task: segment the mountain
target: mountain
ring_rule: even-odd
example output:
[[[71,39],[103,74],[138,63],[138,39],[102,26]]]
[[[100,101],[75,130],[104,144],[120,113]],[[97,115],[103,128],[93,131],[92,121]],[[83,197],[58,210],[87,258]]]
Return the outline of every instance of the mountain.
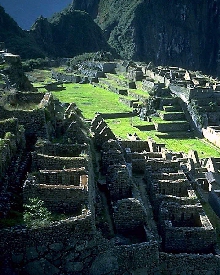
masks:
[[[48,19],[41,17],[37,20],[30,31],[30,33],[35,39],[39,45],[41,44],[43,50],[51,56],[62,57],[70,57],[87,52],[93,52],[103,50],[111,50],[105,39],[100,28],[86,12],[81,11],[77,11],[71,8],[67,8],[61,12],[54,14],[54,16],[48,20]]]
[[[196,1],[186,0],[179,1],[173,0],[111,0],[107,1],[103,0],[73,0],[72,5],[73,8],[87,11],[94,18],[96,23],[103,29],[106,38],[111,46],[124,58],[148,62],[152,61],[156,65],[166,65],[179,66],[191,69],[197,70],[216,75],[220,74],[219,60],[218,56],[220,52],[219,38],[220,38],[219,22],[220,0],[200,0]]]
[[[50,20],[43,17],[38,18],[29,32],[23,32],[12,20],[8,26],[5,22],[0,35],[0,39],[4,41],[4,34],[9,31],[5,38],[8,45],[14,50],[21,49],[23,56],[39,56],[43,55],[56,56],[73,56],[84,52],[110,49],[106,41],[111,45],[122,58],[138,61],[152,62],[156,65],[169,65],[182,67],[195,70],[201,70],[205,73],[220,76],[220,22],[219,18],[220,14],[220,0],[199,0],[195,1],[187,0],[178,1],[173,0],[72,0],[70,6],[61,12],[54,15]],[[2,24],[2,18],[0,24],[0,29]]]
[[[23,31],[12,18],[11,18],[0,5],[0,41],[5,42],[6,47],[10,52],[18,54],[23,58],[33,58],[49,56],[52,57],[70,57],[87,52],[92,52],[104,50],[108,51],[110,48],[104,37],[101,29],[85,11],[76,11],[71,8],[65,8],[62,12],[54,14],[52,18],[48,19],[43,17],[38,18],[30,31]]]
[[[51,17],[55,12],[58,12],[62,10],[72,2],[71,0],[46,0],[48,1],[42,0],[33,1],[27,0],[19,0],[21,1],[15,0],[0,0],[0,4],[5,10],[18,24],[21,28],[25,30],[29,30],[37,18],[41,16],[47,17]]]
[[[0,41],[5,43],[6,48],[11,52],[17,54],[19,53],[22,57],[30,57],[34,58],[39,57],[43,57],[45,54],[32,36],[30,36],[28,32],[22,30],[14,20],[6,13],[5,12],[4,8],[0,6]]]

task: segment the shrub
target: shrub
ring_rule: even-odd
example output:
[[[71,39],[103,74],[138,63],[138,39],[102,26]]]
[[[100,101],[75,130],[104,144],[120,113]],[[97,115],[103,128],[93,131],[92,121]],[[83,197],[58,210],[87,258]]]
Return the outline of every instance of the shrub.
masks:
[[[25,204],[24,207],[25,208],[24,215],[24,221],[27,226],[31,228],[36,228],[49,225],[51,220],[51,212],[46,209],[48,208],[44,207],[44,202],[41,200],[37,198],[36,198],[31,199],[30,197],[29,202],[29,204]]]

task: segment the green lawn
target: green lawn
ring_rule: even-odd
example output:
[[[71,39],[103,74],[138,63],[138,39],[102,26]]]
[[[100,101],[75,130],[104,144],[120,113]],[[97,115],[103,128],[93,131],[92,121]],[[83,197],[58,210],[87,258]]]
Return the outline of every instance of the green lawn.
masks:
[[[211,156],[214,157],[220,157],[220,149],[218,150],[209,146],[203,142],[203,139],[190,138],[186,139],[160,139],[164,144],[165,142],[168,149],[178,152],[187,152],[190,150],[195,150],[197,151],[200,158],[206,158]]]
[[[124,112],[131,111],[131,108],[130,108],[119,101],[119,95],[98,87],[94,87],[93,85],[89,84],[63,84],[66,90],[60,91],[54,91],[53,93],[60,101],[69,103],[72,102],[76,103],[78,107],[83,111],[83,114],[86,119],[90,119],[94,118],[96,112],[105,113],[109,113]]]

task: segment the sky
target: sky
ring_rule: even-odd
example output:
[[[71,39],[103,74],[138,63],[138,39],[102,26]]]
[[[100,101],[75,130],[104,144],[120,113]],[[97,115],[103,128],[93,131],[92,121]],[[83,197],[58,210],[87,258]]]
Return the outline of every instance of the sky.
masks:
[[[66,7],[71,3],[72,3],[72,0],[0,0],[0,5],[4,7],[5,11],[15,20],[22,29],[29,30],[37,18],[42,15],[44,17],[51,17],[55,12],[59,12],[60,11]]]

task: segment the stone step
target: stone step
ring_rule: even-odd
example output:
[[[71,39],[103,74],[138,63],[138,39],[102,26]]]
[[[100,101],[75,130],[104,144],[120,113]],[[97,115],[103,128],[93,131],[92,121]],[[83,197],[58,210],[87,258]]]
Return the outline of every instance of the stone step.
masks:
[[[183,121],[183,122],[176,121],[174,122],[167,123],[157,122],[159,123],[155,122],[154,121],[155,128],[157,131],[162,132],[173,132],[184,131],[188,131],[190,130],[190,126],[188,122]]]
[[[184,131],[180,131],[178,132],[166,132],[168,133],[160,132],[156,133],[156,135],[158,138],[169,139],[180,138],[184,139],[189,138],[193,138],[194,136],[193,132]]]
[[[175,105],[171,106],[163,106],[163,110],[167,112],[175,112],[182,111],[182,109],[180,105]]]
[[[181,121],[185,120],[185,114],[182,112],[172,112],[166,113],[160,112],[159,115],[161,118],[162,119],[167,121],[171,121],[176,120],[176,121],[181,120]]]
[[[174,106],[178,105],[178,99],[173,97],[164,97],[166,98],[161,97],[160,100],[160,105],[159,109],[161,109],[162,111],[163,107],[164,106]]]
[[[201,167],[195,169],[197,173],[203,173],[207,172],[207,168]]]

